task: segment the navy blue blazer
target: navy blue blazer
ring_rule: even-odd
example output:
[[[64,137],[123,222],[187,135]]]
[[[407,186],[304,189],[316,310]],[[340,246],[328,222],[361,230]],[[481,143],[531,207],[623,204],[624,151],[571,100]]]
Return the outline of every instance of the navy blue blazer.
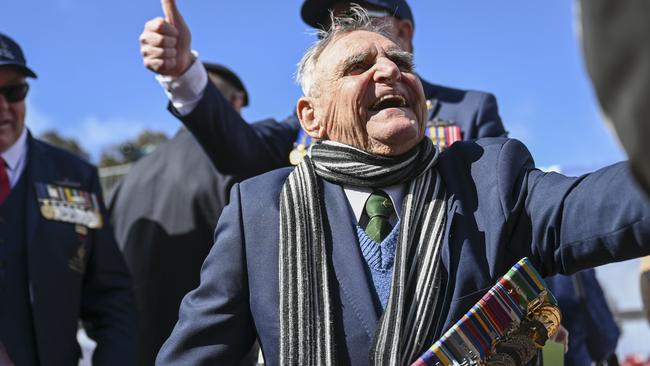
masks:
[[[41,365],[77,365],[81,353],[76,337],[79,319],[84,322],[88,335],[98,343],[93,356],[93,365],[132,365],[135,361],[136,310],[129,274],[124,261],[117,247],[104,205],[101,201],[102,194],[96,168],[83,160],[67,152],[35,139],[29,134],[27,164],[23,174],[27,174],[26,236],[28,277],[31,285],[32,301],[32,313],[37,347]],[[89,229],[85,237],[76,233],[74,224],[44,219],[41,215],[35,188],[36,182],[67,186],[94,193],[99,197],[104,226],[97,230]],[[81,273],[70,268],[69,261],[77,256],[81,244],[86,246],[85,272]]]
[[[289,154],[301,128],[299,120],[294,112],[281,123],[271,118],[250,125],[235,111],[212,83],[208,81],[203,97],[193,111],[186,116],[180,116],[170,103],[169,110],[186,125],[202,146],[220,173],[235,175],[244,179],[289,165]],[[483,137],[501,137],[507,135],[500,118],[495,97],[487,93],[450,88],[429,83],[421,78],[426,98],[432,101],[431,118],[435,117],[444,121],[456,123],[462,130],[464,140],[471,140]]]
[[[650,207],[632,182],[627,164],[618,164],[579,178],[572,178],[536,170],[528,150],[519,141],[502,138],[491,138],[470,142],[457,143],[441,155],[438,167],[446,188],[447,216],[442,255],[444,270],[441,300],[437,314],[435,339],[451,326],[520,258],[527,256],[544,276],[559,273],[567,274],[586,268],[650,253]],[[194,364],[237,364],[257,335],[268,365],[278,365],[279,333],[278,305],[279,301],[278,279],[279,195],[282,185],[292,169],[284,168],[246,181],[232,188],[230,204],[224,210],[215,232],[215,243],[202,268],[201,285],[185,297],[181,305],[179,321],[158,356],[157,365]],[[369,348],[379,317],[371,297],[372,285],[366,273],[355,230],[355,220],[341,186],[320,179],[322,203],[327,213],[324,224],[334,287],[333,293],[337,362],[342,365],[367,365]]]

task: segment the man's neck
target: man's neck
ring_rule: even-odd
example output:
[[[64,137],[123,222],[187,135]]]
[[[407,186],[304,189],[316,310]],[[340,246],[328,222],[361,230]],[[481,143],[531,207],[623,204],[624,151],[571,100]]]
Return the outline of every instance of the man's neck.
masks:
[[[27,137],[28,133],[27,128],[24,127],[19,137],[13,145],[7,150],[0,154],[6,165],[6,172],[9,177],[10,187],[14,187],[17,183],[25,168],[27,158],[28,150]]]
[[[6,150],[0,154],[9,168],[13,171],[24,156],[26,150],[27,138],[27,128],[23,126],[23,129],[18,139]]]

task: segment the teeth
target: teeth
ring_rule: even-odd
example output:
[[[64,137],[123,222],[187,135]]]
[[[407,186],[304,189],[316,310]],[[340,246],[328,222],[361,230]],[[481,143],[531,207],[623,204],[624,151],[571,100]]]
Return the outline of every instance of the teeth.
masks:
[[[385,101],[390,100],[396,102],[397,106],[398,107],[402,107],[406,106],[406,101],[404,97],[400,95],[387,95],[383,96],[373,105],[371,109],[373,110],[377,110]]]

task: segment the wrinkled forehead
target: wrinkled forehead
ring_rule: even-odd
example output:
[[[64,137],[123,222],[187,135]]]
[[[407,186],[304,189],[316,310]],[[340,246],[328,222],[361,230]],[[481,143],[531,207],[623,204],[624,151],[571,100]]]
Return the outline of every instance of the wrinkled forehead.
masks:
[[[358,30],[338,36],[331,41],[323,51],[318,62],[318,67],[323,70],[328,70],[338,65],[345,60],[358,55],[376,56],[396,51],[402,51],[402,48],[395,42],[383,35],[378,33],[362,30]]]

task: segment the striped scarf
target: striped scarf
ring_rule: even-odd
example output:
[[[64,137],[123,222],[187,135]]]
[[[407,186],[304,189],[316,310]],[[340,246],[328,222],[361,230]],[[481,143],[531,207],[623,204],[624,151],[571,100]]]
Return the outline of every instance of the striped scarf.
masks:
[[[439,154],[429,139],[423,139],[421,143],[407,153],[396,157],[375,156],[349,146],[329,141],[319,142],[311,147],[310,153],[285,180],[280,199],[280,252],[279,267],[280,297],[280,365],[337,365],[333,328],[330,274],[326,252],[321,203],[316,175],[338,184],[375,188],[408,182],[408,192],[404,198],[401,213],[401,225],[389,300],[374,337],[369,356],[369,365],[404,365],[414,361],[432,342],[434,323],[434,311],[437,301],[439,282],[439,262],[446,212],[442,181],[434,168]]]

